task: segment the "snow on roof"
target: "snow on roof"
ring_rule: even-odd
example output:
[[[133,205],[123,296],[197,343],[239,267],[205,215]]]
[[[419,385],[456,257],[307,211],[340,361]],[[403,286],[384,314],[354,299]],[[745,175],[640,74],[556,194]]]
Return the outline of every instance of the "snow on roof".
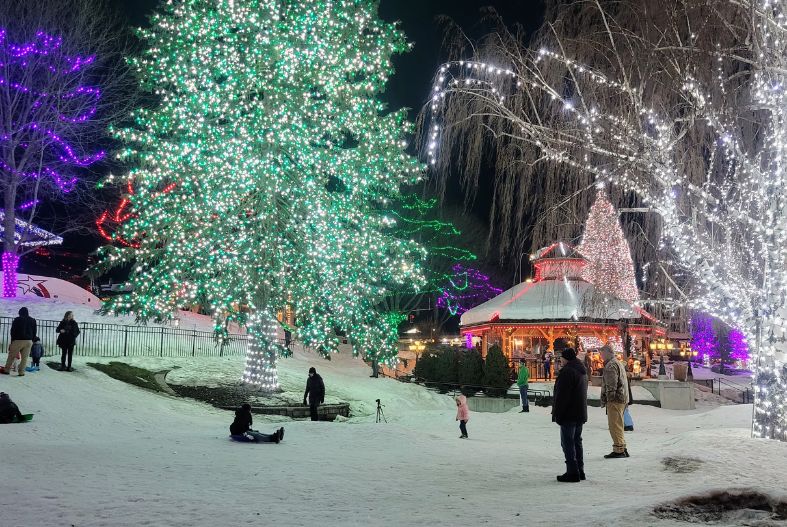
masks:
[[[63,243],[63,238],[20,219],[15,217],[15,222],[14,239],[17,244],[23,246],[34,246],[59,245]],[[5,221],[5,215],[4,211],[0,210],[0,222]]]
[[[523,282],[506,291],[494,298],[466,312],[461,316],[460,325],[465,326],[484,323],[496,319],[509,321],[576,320],[585,320],[589,319],[604,320],[635,319],[640,317],[630,305],[621,299],[613,297],[606,297],[596,293],[593,285],[582,280],[545,280],[536,282]]]

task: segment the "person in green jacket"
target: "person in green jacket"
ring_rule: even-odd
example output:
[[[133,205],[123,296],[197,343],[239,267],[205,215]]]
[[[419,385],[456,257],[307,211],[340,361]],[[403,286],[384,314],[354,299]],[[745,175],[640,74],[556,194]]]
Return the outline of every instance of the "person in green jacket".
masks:
[[[528,393],[529,372],[524,359],[520,359],[520,365],[517,380],[517,384],[519,388],[523,408],[520,413],[529,412]]]

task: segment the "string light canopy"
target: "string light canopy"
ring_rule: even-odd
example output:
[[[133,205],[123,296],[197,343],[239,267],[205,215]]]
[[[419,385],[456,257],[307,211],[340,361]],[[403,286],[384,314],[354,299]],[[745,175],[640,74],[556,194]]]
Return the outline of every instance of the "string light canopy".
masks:
[[[144,87],[160,104],[135,111],[133,126],[114,131],[127,146],[120,159],[133,167],[122,183],[128,190],[114,237],[127,243],[103,249],[98,271],[132,262],[131,295],[114,298],[109,308],[112,312],[133,312],[141,319],[170,317],[175,308],[197,302],[215,312],[217,321],[246,323],[251,337],[243,379],[249,387],[277,390],[276,358],[289,353],[280,340],[276,311],[289,304],[296,314],[297,338],[308,347],[326,354],[338,350],[340,332],[346,335],[358,355],[391,363],[397,354],[397,315],[378,310],[379,302],[393,291],[424,284],[422,264],[427,252],[416,242],[395,235],[397,220],[389,213],[402,188],[422,180],[424,166],[405,152],[407,135],[413,131],[404,111],[388,111],[378,97],[392,72],[391,55],[410,49],[401,30],[377,17],[377,2],[371,1],[198,0],[164,4],[151,20],[151,28],[138,31],[147,51],[132,60]]]
[[[525,51],[509,65],[476,60],[445,63],[436,74],[432,91],[425,153],[429,165],[441,170],[449,156],[441,153],[440,143],[453,123],[446,121],[452,104],[476,104],[479,123],[500,122],[508,140],[519,141],[539,150],[541,159],[566,165],[593,175],[599,183],[618,185],[635,193],[662,221],[664,243],[675,253],[675,264],[691,275],[693,288],[685,306],[706,313],[743,332],[755,359],[755,394],[752,435],[787,441],[787,373],[785,300],[787,296],[787,211],[781,199],[787,189],[787,77],[787,2],[783,0],[742,0],[726,11],[746,21],[750,36],[732,51],[717,46],[706,62],[717,74],[718,86],[708,86],[692,77],[690,66],[678,85],[658,88],[673,91],[680,104],[662,107],[623,71],[618,71],[619,78],[581,63],[555,50]],[[713,138],[707,149],[689,145],[687,150],[675,149],[682,141],[701,136]],[[559,82],[551,83],[541,69],[547,65],[565,70]],[[713,98],[710,92],[727,94],[727,81],[746,96]],[[745,80],[728,72],[750,71]],[[756,119],[756,140],[751,140],[752,119]],[[538,100],[538,104],[512,104],[512,102]],[[721,108],[713,104],[713,100],[723,100]],[[697,166],[706,173],[698,178]],[[611,69],[618,63],[610,56]],[[535,117],[521,108],[535,111]],[[453,144],[442,148],[449,153]],[[686,45],[691,54],[691,38]]]

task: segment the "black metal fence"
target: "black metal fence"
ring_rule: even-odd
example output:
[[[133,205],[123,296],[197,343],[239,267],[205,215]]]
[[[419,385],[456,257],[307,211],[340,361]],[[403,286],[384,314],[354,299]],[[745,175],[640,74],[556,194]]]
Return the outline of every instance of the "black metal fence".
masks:
[[[105,356],[109,357],[140,356],[174,357],[235,356],[245,355],[247,344],[247,335],[230,334],[228,339],[217,339],[215,332],[188,329],[147,326],[129,326],[118,324],[112,324],[84,322],[79,324],[80,334],[77,339],[74,354],[84,356]],[[37,333],[44,347],[46,355],[58,355],[60,351],[56,344],[57,335],[56,330],[59,321],[37,320]],[[8,317],[0,317],[0,351],[8,350],[10,327],[13,319]]]

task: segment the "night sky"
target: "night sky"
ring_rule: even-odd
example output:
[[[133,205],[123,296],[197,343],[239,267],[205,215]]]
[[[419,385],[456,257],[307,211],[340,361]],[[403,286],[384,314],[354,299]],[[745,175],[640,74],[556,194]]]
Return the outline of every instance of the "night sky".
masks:
[[[535,30],[542,22],[543,0],[380,0],[380,16],[385,20],[401,22],[401,27],[414,46],[410,53],[393,57],[396,70],[383,97],[392,109],[405,107],[411,110],[410,115],[413,120],[429,95],[431,79],[445,54],[441,49],[443,30],[435,18],[441,15],[446,15],[454,20],[472,37],[478,36],[484,30],[479,24],[482,7],[491,6],[511,25],[520,24],[530,31]],[[102,240],[97,236],[67,236],[63,247],[53,247],[50,255],[34,256],[23,259],[21,267],[28,272],[48,272],[62,276],[80,274],[87,263],[81,255],[91,252],[101,244]],[[113,0],[113,4],[131,27],[145,26],[160,0]],[[481,219],[486,220],[490,204],[480,199],[474,206],[473,212]],[[457,186],[449,190],[448,201],[461,202],[461,192]],[[482,178],[481,185],[487,184],[491,190],[491,178]],[[58,269],[50,269],[56,261]],[[483,192],[479,195],[490,195]]]

